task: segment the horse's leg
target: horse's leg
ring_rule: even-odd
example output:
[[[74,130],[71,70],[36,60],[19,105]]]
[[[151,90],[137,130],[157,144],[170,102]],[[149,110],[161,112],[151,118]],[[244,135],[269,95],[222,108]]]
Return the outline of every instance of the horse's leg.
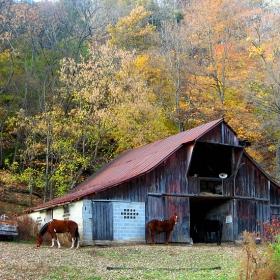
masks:
[[[74,230],[69,231],[69,232],[71,236],[72,242],[72,246],[69,248],[72,249],[75,247],[75,243],[77,242],[76,249],[80,248],[79,247],[79,235],[78,228],[77,228]]]
[[[155,244],[154,237],[156,233],[156,231],[152,231],[151,234],[152,244],[154,245]]]
[[[52,243],[51,248],[54,247],[54,238],[52,238]]]
[[[221,232],[219,229],[217,232],[217,245],[221,245]]]
[[[59,249],[60,247],[61,246],[59,241],[58,238],[52,238],[52,243],[51,248],[54,247],[54,242],[56,241]]]
[[[208,242],[208,235],[209,235],[208,231],[205,231],[205,239],[206,245]]]
[[[72,241],[72,247],[71,245],[70,249],[73,249],[75,245],[75,241],[77,240],[77,245],[76,250],[79,246],[79,241],[78,237],[75,237],[75,233],[70,232]]]
[[[72,246],[69,248],[72,249],[74,248],[75,240],[72,236]]]
[[[56,238],[57,244],[59,249],[61,246],[61,245],[58,238]]]
[[[76,249],[80,248],[79,247],[79,239],[77,237],[77,244]]]
[[[169,236],[170,238],[171,231],[167,231],[169,232],[166,232],[166,240],[165,245],[168,245],[169,241]]]
[[[51,247],[55,246],[54,245],[54,241],[56,241],[59,249],[61,246],[61,245],[55,232],[51,234],[52,238],[52,246]]]

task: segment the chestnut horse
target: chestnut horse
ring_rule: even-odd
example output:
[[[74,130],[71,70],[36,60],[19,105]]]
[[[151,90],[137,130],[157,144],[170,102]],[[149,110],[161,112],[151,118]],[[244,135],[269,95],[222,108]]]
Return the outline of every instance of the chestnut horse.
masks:
[[[54,245],[54,241],[56,241],[59,249],[61,247],[60,243],[56,234],[57,233],[64,233],[69,232],[71,236],[72,240],[72,244],[71,249],[74,248],[75,243],[77,243],[77,245],[76,249],[78,249],[79,245],[79,236],[78,227],[77,223],[71,220],[60,220],[52,219],[42,227],[40,231],[37,235],[36,243],[37,247],[40,247],[44,239],[43,236],[47,233],[51,234],[52,239],[52,243],[51,247],[55,246]]]
[[[168,219],[163,221],[157,220],[155,219],[148,222],[146,228],[146,235],[148,239],[149,233],[149,228],[151,232],[152,244],[155,244],[154,237],[157,233],[162,232],[166,232],[166,240],[165,244],[168,245],[170,235],[174,227],[178,222],[178,215],[175,213],[172,217]]]

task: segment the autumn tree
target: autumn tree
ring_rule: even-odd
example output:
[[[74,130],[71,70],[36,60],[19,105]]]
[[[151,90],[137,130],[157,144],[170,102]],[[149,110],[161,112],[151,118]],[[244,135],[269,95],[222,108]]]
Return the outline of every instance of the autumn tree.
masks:
[[[168,133],[164,123],[164,114],[156,105],[143,76],[137,68],[137,56],[133,53],[103,46],[97,51],[90,47],[87,56],[81,58],[79,63],[69,58],[63,60],[60,75],[63,86],[59,87],[53,97],[48,102],[48,110],[33,116],[26,114],[24,110],[20,111],[16,119],[19,128],[25,136],[25,149],[21,151],[21,158],[25,163],[25,168],[18,178],[28,183],[30,187],[34,185],[44,188],[44,196],[46,200],[65,193],[74,187],[80,179],[80,175],[86,170],[95,171],[110,158],[123,151],[131,148],[135,148],[156,140]]]
[[[149,23],[149,17],[151,14],[151,12],[145,10],[145,7],[139,6],[131,11],[130,15],[119,19],[119,20],[114,27],[111,23],[108,28],[110,35],[109,43],[123,49],[130,50],[135,50],[142,51],[148,48],[153,45],[153,37],[152,37],[155,27]]]
[[[92,173],[122,151],[135,148],[174,133],[185,130],[214,119],[224,117],[242,139],[248,139],[253,145],[246,150],[271,173],[275,168],[275,156],[279,134],[279,115],[278,44],[279,14],[274,1],[243,0],[239,1],[213,0],[175,1],[133,0],[116,1],[110,0],[92,1],[80,0],[41,1],[37,2],[0,0],[0,48],[0,164],[10,170],[31,189],[38,187],[44,190],[45,201],[66,192],[80,182],[82,175]]]
[[[273,3],[265,5],[260,5],[255,3],[252,7],[254,12],[249,22],[247,32],[247,42],[246,46],[250,55],[251,60],[250,69],[250,78],[248,82],[248,87],[250,90],[248,97],[257,104],[256,116],[262,120],[262,130],[266,132],[266,142],[259,143],[262,151],[262,155],[268,155],[269,153],[275,153],[276,170],[272,173],[276,179],[280,180],[280,133],[279,129],[280,119],[280,81],[279,77],[280,63],[279,49],[278,45],[279,39],[279,21],[280,17]],[[265,167],[269,170],[273,170],[273,164],[271,163]],[[267,147],[265,152],[263,149]]]

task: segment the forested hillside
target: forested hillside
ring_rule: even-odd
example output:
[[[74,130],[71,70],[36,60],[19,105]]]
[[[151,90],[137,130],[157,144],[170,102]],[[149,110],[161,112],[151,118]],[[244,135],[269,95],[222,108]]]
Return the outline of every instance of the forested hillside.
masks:
[[[43,202],[62,195],[70,190],[121,152],[132,149],[212,120],[222,118],[237,132],[238,137],[252,144],[245,149],[275,181],[280,178],[280,36],[280,5],[278,1],[244,0],[161,0],[90,0],[24,1],[0,0],[0,187],[7,192],[6,187],[24,186],[30,193],[30,205],[36,203],[38,196]],[[6,200],[5,195],[0,195],[0,200]]]

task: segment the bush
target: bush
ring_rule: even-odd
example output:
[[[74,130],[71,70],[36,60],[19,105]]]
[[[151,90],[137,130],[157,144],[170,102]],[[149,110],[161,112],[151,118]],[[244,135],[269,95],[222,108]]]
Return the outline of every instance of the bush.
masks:
[[[35,241],[37,233],[38,233],[38,223],[37,223],[31,218],[27,216],[23,216],[19,218],[18,219],[18,233],[19,231],[18,239],[21,241]]]
[[[276,238],[276,242],[272,244],[270,244],[271,256],[271,267],[275,274],[276,278],[276,279],[280,279],[280,266],[279,268],[280,260],[280,236],[279,234]]]
[[[279,267],[280,259],[280,224],[278,219],[273,219],[271,223],[266,222],[262,224],[262,235],[259,233],[251,233],[244,230],[242,238],[244,252],[245,252],[243,261],[241,259],[241,264],[238,269],[239,275],[238,279],[242,279],[263,280],[274,280],[280,279],[280,265]]]

